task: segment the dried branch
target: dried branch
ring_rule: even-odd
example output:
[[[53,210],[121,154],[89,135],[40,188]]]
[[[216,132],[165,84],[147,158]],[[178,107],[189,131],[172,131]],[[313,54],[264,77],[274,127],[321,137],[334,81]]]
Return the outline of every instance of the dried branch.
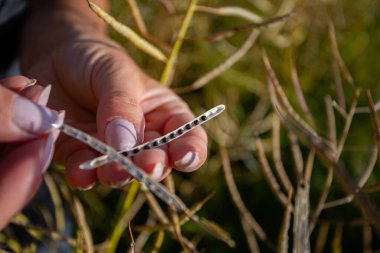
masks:
[[[250,213],[246,207],[240,195],[236,185],[233,178],[229,157],[227,151],[223,146],[219,146],[220,150],[220,154],[222,162],[224,174],[229,191],[232,199],[240,214],[243,223],[249,224],[250,228],[254,231],[257,236],[271,248],[274,248],[274,245],[269,240],[265,232]],[[247,240],[253,235],[251,234],[247,235],[246,234]]]
[[[295,199],[294,215],[293,236],[294,234],[293,243],[293,248],[294,252],[310,252],[310,245],[308,229],[309,204],[309,192],[310,188],[309,183],[302,179],[301,180],[297,188]]]
[[[136,1],[137,0],[126,0],[127,3],[131,11],[132,16],[135,23],[139,31],[143,34],[148,34],[146,27],[146,26],[143,19],[137,4]]]
[[[298,76],[297,69],[295,66],[294,61],[292,57],[290,57],[290,70],[292,82],[294,89],[295,90],[297,99],[301,109],[311,125],[314,129],[316,127],[316,123],[314,118],[310,111],[310,110],[307,104],[302,91]]]
[[[280,122],[279,118],[275,115],[272,117],[273,127],[273,134],[272,138],[273,152],[272,151],[273,157],[274,165],[278,176],[282,185],[288,193],[293,191],[293,187],[288,176],[287,175],[284,167],[282,161],[281,157],[280,138]]]
[[[342,72],[344,77],[345,77],[346,81],[354,87],[355,87],[354,82],[352,76],[349,71],[344,62],[339,51],[339,50],[335,34],[335,28],[333,22],[330,20],[329,19],[328,25],[329,31],[329,35],[330,43],[334,60],[337,64]]]
[[[285,207],[287,206],[287,198],[281,190],[281,189],[274,175],[273,174],[269,164],[266,157],[260,138],[256,138],[255,141],[255,145],[259,159],[264,175],[270,187],[275,195],[279,200],[281,204]]]
[[[96,14],[108,24],[116,31],[129,40],[137,47],[146,53],[157,59],[157,60],[165,62],[167,58],[160,50],[145,40],[141,37],[129,27],[119,22],[110,15],[108,14],[98,6],[91,1],[92,0],[87,0],[90,7]]]
[[[278,239],[278,245],[277,252],[282,253],[287,253],[289,249],[288,248],[288,244],[289,238],[288,234],[290,226],[290,222],[292,210],[292,206],[291,202],[293,194],[293,189],[291,189],[288,193],[288,203],[285,209],[284,216],[283,220]]]
[[[196,90],[204,86],[212,80],[214,79],[233,65],[244,56],[246,55],[248,51],[254,44],[260,33],[261,32],[257,30],[253,30],[247,39],[239,49],[220,64],[199,78],[194,82],[190,85],[176,88],[173,88],[174,91],[178,93],[184,93]]]

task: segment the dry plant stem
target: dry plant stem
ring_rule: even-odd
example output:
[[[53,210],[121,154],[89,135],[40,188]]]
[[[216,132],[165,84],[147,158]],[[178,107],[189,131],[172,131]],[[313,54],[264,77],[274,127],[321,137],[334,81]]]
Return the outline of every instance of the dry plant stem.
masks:
[[[276,171],[281,183],[285,189],[288,193],[293,191],[293,186],[292,186],[288,176],[283,165],[281,157],[280,138],[280,121],[277,115],[272,115],[273,129],[272,141],[273,149],[273,153],[272,151],[274,164]]]
[[[197,2],[197,0],[191,0],[184,19],[179,30],[178,35],[171,52],[167,61],[164,69],[160,79],[160,83],[166,85],[166,86],[170,86],[175,69],[175,67],[182,43],[192,19],[195,9]]]
[[[84,245],[78,244],[76,239],[71,237],[68,237],[56,231],[51,230],[47,230],[46,228],[38,226],[31,224],[25,219],[19,219],[18,215],[12,219],[11,223],[12,223],[24,228],[32,238],[36,238],[38,240],[42,239],[37,237],[36,236],[36,232],[44,236],[53,240],[59,241],[63,242],[72,247],[78,249],[84,249]]]
[[[143,204],[144,204],[146,200],[143,194],[142,193],[138,194],[138,195],[133,203],[117,222],[115,226],[112,234],[107,245],[107,249],[106,252],[109,253],[115,252],[120,239],[122,234],[135,216],[141,208]]]
[[[261,166],[264,173],[264,175],[270,187],[275,195],[279,200],[281,204],[285,207],[287,206],[287,198],[281,190],[281,189],[274,175],[273,174],[265,154],[265,152],[260,138],[256,138],[255,141],[255,145]]]
[[[308,145],[315,149],[318,154],[327,162],[328,166],[331,166],[334,170],[336,177],[341,184],[344,190],[351,194],[354,194],[355,198],[355,202],[364,213],[369,220],[373,224],[380,237],[380,214],[377,209],[362,192],[360,192],[358,186],[348,173],[342,162],[336,160],[336,157],[333,153],[330,146],[326,144],[324,140],[308,127],[305,127],[305,123],[301,120],[297,114],[295,117],[293,109],[289,110],[288,104],[284,104],[286,97],[281,97],[281,100],[275,100],[273,106],[280,115],[280,118],[283,119],[284,123],[295,128],[304,139]],[[279,86],[278,82],[271,67],[268,59],[264,53],[264,61],[267,71],[269,83],[269,86]],[[276,95],[282,94],[279,91]],[[277,105],[275,101],[279,101]]]
[[[298,181],[302,179],[303,177],[304,172],[303,171],[304,167],[304,163],[301,150],[299,145],[298,142],[298,137],[292,132],[288,131],[287,134],[290,141],[291,147],[292,157],[295,165],[296,173]]]
[[[308,229],[309,204],[309,192],[310,188],[309,183],[302,179],[301,180],[298,185],[295,200],[294,211],[293,240],[293,247],[294,252],[310,252],[310,245]]]
[[[141,184],[141,189],[145,196],[149,205],[151,210],[161,224],[169,224],[169,220],[159,204],[153,195],[147,188],[142,185]]]
[[[160,231],[158,231],[153,247],[153,250],[152,248],[151,253],[158,253],[160,249],[162,246],[164,240],[165,234],[161,229]]]
[[[57,229],[60,233],[63,233],[65,228],[65,216],[62,203],[62,200],[60,196],[59,191],[50,173],[45,173],[43,176],[45,182],[52,200],[54,207],[55,220],[55,224]]]
[[[219,145],[220,151],[221,156],[224,174],[229,192],[230,192],[231,197],[240,214],[242,222],[248,223],[250,227],[255,233],[259,238],[261,240],[267,244],[270,248],[274,249],[274,243],[270,242],[265,232],[250,213],[246,207],[240,195],[234,180],[233,177],[229,158],[228,153],[225,147]],[[248,240],[251,235],[247,236],[246,234]]]
[[[332,100],[330,96],[326,96],[325,99],[325,105],[327,121],[327,125],[328,139],[331,144],[332,149],[336,149],[337,143],[336,124],[336,121],[332,103]]]
[[[184,93],[192,91],[200,88],[204,86],[211,81],[228,69],[244,56],[246,55],[248,51],[254,44],[260,33],[261,32],[255,29],[252,31],[247,39],[240,48],[223,62],[214,68],[198,79],[190,85],[176,88],[173,88],[174,91],[178,93]]]
[[[324,247],[325,247],[328,234],[329,230],[330,224],[326,222],[323,222],[319,227],[319,229],[315,244],[313,253],[323,253],[324,251]]]
[[[91,231],[88,224],[86,220],[84,209],[80,201],[77,197],[74,196],[73,199],[73,212],[75,216],[78,223],[79,228],[83,234],[84,244],[86,252],[90,253],[94,252],[94,246]]]
[[[333,70],[335,93],[337,102],[344,111],[346,111],[346,105],[343,87],[342,88],[342,83],[339,70],[336,62],[332,62],[332,70]]]
[[[251,21],[252,22],[258,22],[262,21],[262,18],[258,15],[244,8],[232,6],[228,6],[216,8],[208,6],[197,5],[196,7],[196,11],[199,12],[203,12],[216,15],[227,16],[234,16]]]
[[[220,41],[227,38],[231,37],[236,34],[236,33],[253,29],[258,29],[262,28],[267,27],[278,22],[280,22],[293,16],[294,13],[291,13],[280,16],[260,22],[252,22],[241,25],[236,26],[226,30],[219,32],[203,37],[187,37],[186,39],[191,40],[195,40],[210,41],[208,42],[215,41]]]
[[[247,223],[245,221],[243,216],[240,216],[240,220],[246,237],[248,246],[251,253],[259,253],[260,251],[257,241],[256,236],[250,225]]]
[[[318,221],[318,219],[322,211],[326,206],[326,201],[333,179],[333,168],[328,166],[327,171],[327,175],[317,204],[315,208],[309,223],[309,234],[310,236]]]
[[[337,64],[342,72],[344,77],[345,77],[346,81],[354,87],[355,87],[353,79],[343,60],[339,51],[339,50],[335,34],[335,29],[334,25],[330,19],[328,25],[329,31],[329,35],[330,43],[334,59],[334,60]]]
[[[119,22],[100,8],[100,7],[93,3],[92,1],[88,0],[88,3],[91,9],[102,19],[108,24],[116,31],[129,40],[137,47],[146,53],[150,55],[156,59],[164,62],[167,60],[166,56],[157,48],[145,40],[136,33],[131,29],[125,25]]]
[[[372,98],[371,93],[368,89],[366,92],[367,100],[368,102],[371,115],[371,121],[374,133],[375,142],[377,147],[377,151],[379,155],[380,153],[380,122],[378,116],[376,112],[376,107],[375,109],[374,103]]]
[[[362,252],[365,253],[370,253],[372,252],[371,247],[372,249],[372,231],[370,225],[368,223],[363,225],[363,243],[363,248]]]
[[[315,120],[311,113],[309,108],[304,97],[299,80],[297,70],[294,63],[293,57],[290,57],[290,70],[292,82],[294,89],[295,90],[297,99],[301,109],[306,117],[314,129],[316,126]]]
[[[366,183],[372,173],[377,160],[378,156],[377,148],[375,147],[372,152],[370,159],[366,168],[358,183],[359,188],[362,189],[363,187]],[[350,194],[345,197],[335,200],[328,202],[324,205],[324,209],[332,208],[341,205],[349,203],[353,200],[354,196],[353,194]]]
[[[151,231],[144,231],[140,232],[136,240],[135,241],[135,251],[138,252],[143,252],[143,248],[146,244],[151,234],[152,234]],[[156,223],[156,219],[150,212],[147,220],[146,223],[147,226],[152,225],[152,226]]]
[[[169,207],[169,212],[170,216],[171,224],[173,228],[175,235],[176,236],[178,241],[181,245],[184,250],[185,247],[182,239],[183,237],[181,233],[181,226],[179,222],[179,218],[177,213],[173,209]],[[164,181],[164,185],[167,187],[170,192],[175,193],[175,187],[173,178],[171,174],[169,174]]]
[[[339,140],[338,141],[336,155],[336,156],[338,160],[343,150],[344,145],[347,138],[348,133],[352,122],[353,117],[355,113],[355,109],[360,95],[360,89],[356,89],[355,91],[354,98],[350,107],[350,109],[345,120],[345,124],[343,130],[342,129],[342,134]]]
[[[158,0],[160,4],[161,4],[168,14],[175,14],[176,12],[176,10],[174,6],[171,2],[172,1],[166,0]]]
[[[347,113],[346,113],[345,109],[344,109],[334,100],[332,104],[333,106],[342,117],[345,118],[347,117]]]
[[[289,242],[288,232],[289,234],[290,223],[292,210],[291,206],[292,207],[291,203],[293,194],[293,189],[291,189],[288,193],[288,201],[287,205],[285,209],[283,220],[278,238],[278,243],[277,252],[282,253],[287,253],[289,249],[288,240]]]
[[[333,236],[332,245],[332,252],[343,252],[342,249],[342,242],[343,228],[343,224],[339,223],[335,228],[335,231]]]
[[[147,30],[143,19],[137,4],[136,1],[137,0],[126,0],[127,3],[131,11],[132,16],[135,23],[137,27],[141,34],[147,34]]]

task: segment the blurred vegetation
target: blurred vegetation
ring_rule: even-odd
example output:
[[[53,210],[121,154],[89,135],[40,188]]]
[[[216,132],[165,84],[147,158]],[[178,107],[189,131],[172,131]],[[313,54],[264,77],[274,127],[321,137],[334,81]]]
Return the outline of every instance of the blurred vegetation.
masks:
[[[218,224],[236,242],[233,249],[224,242],[230,237],[222,232],[211,235],[191,221],[180,227],[180,235],[175,226],[177,217],[164,204],[146,200],[150,195],[135,182],[123,190],[111,190],[101,186],[89,191],[76,191],[69,188],[64,181],[63,169],[55,166],[45,175],[44,192],[0,234],[0,245],[8,250],[18,252],[33,252],[40,246],[52,251],[125,252],[191,252],[189,245],[206,252],[357,252],[380,252],[380,220],[377,208],[370,209],[380,201],[379,187],[380,174],[377,159],[380,129],[376,122],[377,102],[380,98],[380,87],[376,75],[380,68],[378,53],[380,46],[380,2],[373,0],[352,1],[324,0],[315,1],[289,0],[278,1],[242,0],[233,1],[221,0],[199,1],[168,0],[152,1],[112,0],[112,17],[128,26],[165,55],[175,58],[173,67],[151,56],[129,39],[110,29],[110,36],[121,43],[132,57],[147,73],[169,85],[187,102],[197,115],[218,104],[226,104],[226,112],[205,125],[210,140],[208,161],[199,171],[189,174],[174,172],[166,184],[175,183],[176,194],[190,207],[211,196],[197,212],[198,216]],[[197,5],[178,52],[171,54],[173,46],[178,40],[179,31],[192,3]],[[236,55],[236,62],[200,86],[199,80],[217,66],[224,63],[240,49],[241,55]],[[137,25],[133,4],[137,5],[145,26]],[[338,204],[332,201],[346,197],[355,192],[356,199],[349,198]],[[358,186],[359,181],[366,172],[369,177]],[[163,226],[165,219],[159,216],[161,210],[169,225]],[[307,105],[302,105],[301,92]],[[289,110],[286,100],[295,109]],[[169,71],[166,77],[161,76],[164,71]],[[342,178],[341,170],[349,176]],[[376,105],[371,106],[370,96]],[[218,235],[226,236],[218,240]]]

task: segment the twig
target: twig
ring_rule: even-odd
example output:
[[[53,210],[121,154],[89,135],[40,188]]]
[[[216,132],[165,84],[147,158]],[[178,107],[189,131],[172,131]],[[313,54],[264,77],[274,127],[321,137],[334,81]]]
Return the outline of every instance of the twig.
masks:
[[[82,205],[80,201],[77,197],[73,196],[73,209],[76,220],[80,229],[83,233],[83,237],[85,245],[86,252],[90,253],[94,252],[94,248],[92,236],[91,231],[86,220],[85,213]]]
[[[157,60],[165,62],[167,58],[160,50],[145,40],[141,37],[135,32],[127,26],[119,22],[110,15],[108,14],[90,0],[87,0],[90,7],[94,12],[108,24],[115,30],[133,43],[137,47],[141,49],[141,50],[157,59]]]
[[[274,164],[276,171],[281,183],[285,189],[288,193],[293,191],[293,187],[287,175],[281,159],[280,138],[280,121],[278,117],[279,116],[273,115],[272,119],[273,125],[273,134],[272,138],[273,152],[272,151]]]
[[[137,0],[126,0],[127,4],[128,4],[131,11],[132,16],[135,23],[137,27],[142,34],[146,34],[148,33],[143,19],[137,4],[136,1]]]
[[[348,83],[355,87],[354,82],[352,76],[346,66],[340,54],[336,38],[335,33],[335,28],[333,22],[330,20],[329,19],[328,25],[329,31],[329,35],[330,43],[335,62],[337,63],[345,78]]]
[[[256,138],[255,141],[255,145],[259,159],[261,166],[262,170],[263,168],[264,175],[270,187],[275,195],[279,200],[281,204],[285,207],[287,206],[287,198],[281,190],[279,184],[278,184],[276,179],[272,172],[272,171],[266,157],[260,138]]]
[[[258,237],[270,247],[270,248],[275,249],[274,245],[269,240],[265,232],[250,213],[246,207],[240,195],[234,180],[233,177],[230,163],[229,158],[227,151],[223,146],[219,146],[220,150],[220,154],[221,156],[224,174],[229,192],[230,192],[231,197],[241,216],[242,221],[248,224]],[[251,235],[246,235],[247,240],[255,235],[249,234]]]
[[[253,29],[260,29],[282,21],[291,17],[295,15],[292,12],[281,16],[278,16],[264,21],[258,22],[251,22],[233,27],[229,29],[224,30],[220,32],[217,32],[213,34],[202,37],[193,37],[193,36],[184,38],[187,40],[200,40],[212,42],[219,41],[226,39],[233,36],[234,35],[239,32],[245,31]]]
[[[244,8],[234,6],[230,6],[218,7],[218,8],[207,6],[197,5],[196,7],[196,11],[201,12],[223,16],[234,16],[248,20],[252,22],[261,22],[262,18],[258,15]]]
[[[164,69],[160,79],[160,83],[166,85],[166,86],[170,86],[172,78],[174,74],[176,61],[177,61],[178,55],[183,42],[183,39],[185,36],[191,21],[194,13],[197,0],[191,0],[191,1],[188,7],[186,14],[179,31],[178,35],[171,52],[167,61]]]
[[[302,179],[301,180],[298,185],[295,199],[294,212],[294,218],[293,233],[294,237],[293,240],[293,244],[294,252],[310,252],[310,244],[308,230],[309,203],[309,183]]]
[[[253,30],[247,39],[239,49],[220,64],[199,78],[194,82],[190,85],[176,88],[173,88],[174,91],[178,93],[184,93],[192,91],[200,88],[204,86],[229,68],[233,65],[244,56],[245,56],[248,51],[254,44],[260,33],[261,32],[257,30]]]
[[[293,57],[290,57],[290,70],[292,82],[294,89],[295,90],[297,99],[301,109],[305,115],[309,122],[314,128],[316,127],[316,123],[314,118],[310,111],[303,94],[299,80],[297,70],[294,63]]]
[[[313,253],[314,252],[317,253],[321,253],[325,252],[324,249],[326,242],[327,237],[329,230],[330,224],[327,222],[322,222],[320,226],[319,225],[319,229],[315,244]]]
[[[371,115],[371,121],[374,133],[375,143],[376,143],[377,149],[378,154],[380,154],[380,122],[377,114],[376,111],[371,94],[371,93],[368,89],[366,93],[366,94],[369,107]]]
[[[290,226],[290,222],[292,210],[292,206],[291,202],[293,193],[293,189],[291,189],[288,193],[288,200],[287,205],[285,209],[283,220],[278,239],[278,245],[277,252],[282,253],[287,253],[289,249],[288,250],[289,244],[288,246],[289,237],[288,235]]]

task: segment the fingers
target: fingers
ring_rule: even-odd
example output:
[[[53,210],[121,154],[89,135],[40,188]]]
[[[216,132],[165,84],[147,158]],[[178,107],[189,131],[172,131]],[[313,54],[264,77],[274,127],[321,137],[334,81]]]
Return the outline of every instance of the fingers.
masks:
[[[177,169],[184,172],[191,172],[197,169],[205,162],[207,155],[207,136],[203,128],[199,127],[189,132],[183,136],[169,143],[168,153],[170,158],[170,164]],[[166,123],[163,130],[164,133],[167,133],[184,124],[193,119],[191,112],[184,112],[184,113],[172,116]]]
[[[0,129],[0,140],[5,142],[25,140],[34,138],[51,130],[52,124],[57,122],[59,119],[56,113],[45,107],[39,105],[7,88],[0,86],[0,121],[3,125]]]
[[[33,86],[36,82],[36,80],[34,79],[30,79],[26,77],[22,76],[13,76],[11,77],[5,78],[0,80],[0,85],[1,85],[8,88],[15,92],[19,92],[23,89],[29,86]]]
[[[117,150],[123,150],[131,148],[137,144],[142,142],[145,123],[143,111],[140,105],[140,99],[142,95],[144,85],[141,72],[133,62],[125,56],[115,56],[113,64],[104,66],[102,73],[97,75],[93,85],[95,93],[99,100],[97,115],[98,136],[108,144]],[[98,170],[98,177],[101,182],[106,185],[123,184],[130,176],[122,169],[114,164],[109,164]]]
[[[2,208],[0,218],[0,230],[7,224],[14,214],[23,208],[37,191],[41,181],[41,176],[48,166],[50,162],[53,151],[53,138],[51,134],[49,137],[44,137],[24,143],[15,147],[4,156],[0,161],[0,205]]]

